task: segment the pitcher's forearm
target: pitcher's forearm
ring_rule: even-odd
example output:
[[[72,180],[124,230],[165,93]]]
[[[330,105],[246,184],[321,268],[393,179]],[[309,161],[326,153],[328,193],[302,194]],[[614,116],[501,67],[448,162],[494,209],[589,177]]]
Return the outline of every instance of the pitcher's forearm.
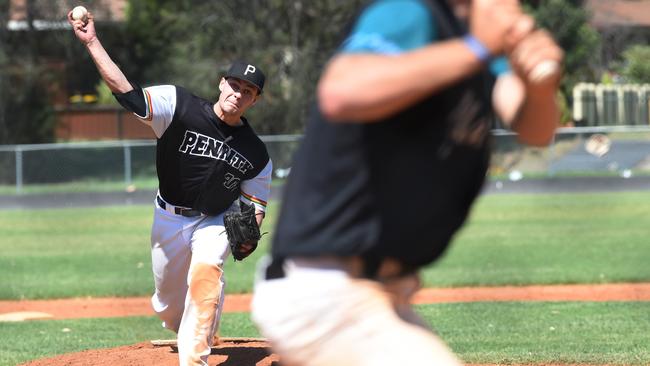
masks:
[[[94,62],[102,78],[106,83],[112,92],[118,94],[125,93],[133,89],[131,84],[123,73],[110,57],[97,38],[95,38],[86,44],[86,47]]]
[[[263,226],[262,225],[263,220],[265,216],[265,213],[261,211],[256,211],[256,219],[258,226],[259,227]]]

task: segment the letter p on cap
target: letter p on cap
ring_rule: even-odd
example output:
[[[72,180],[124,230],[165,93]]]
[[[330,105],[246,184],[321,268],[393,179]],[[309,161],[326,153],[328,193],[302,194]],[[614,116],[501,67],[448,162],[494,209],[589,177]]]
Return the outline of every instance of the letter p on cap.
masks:
[[[254,66],[249,64],[249,66],[248,64],[244,73],[244,75],[246,75],[250,72],[251,73],[255,73],[256,69]]]

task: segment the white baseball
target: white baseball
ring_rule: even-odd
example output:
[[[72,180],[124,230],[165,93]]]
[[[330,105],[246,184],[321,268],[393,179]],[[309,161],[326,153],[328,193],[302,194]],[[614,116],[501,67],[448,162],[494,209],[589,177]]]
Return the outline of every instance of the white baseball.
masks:
[[[609,137],[605,135],[601,134],[593,134],[585,143],[585,150],[589,153],[598,157],[601,157],[608,153],[610,150],[612,143]]]
[[[87,17],[88,12],[86,8],[82,6],[76,6],[72,11],[72,16],[73,20],[78,20],[85,21]]]
[[[532,82],[537,83],[541,83],[560,72],[560,66],[558,62],[554,60],[546,60],[537,64],[529,74],[529,78]]]

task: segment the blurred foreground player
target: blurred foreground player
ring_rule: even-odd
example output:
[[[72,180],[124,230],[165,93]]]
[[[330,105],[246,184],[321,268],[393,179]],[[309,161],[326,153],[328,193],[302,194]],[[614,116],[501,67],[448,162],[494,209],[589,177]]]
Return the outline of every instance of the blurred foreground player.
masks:
[[[543,62],[561,64],[563,53],[546,31],[534,29],[532,19],[523,13],[516,0],[480,0],[471,2],[467,31],[445,1],[385,0],[374,2],[362,10],[344,44],[328,64],[318,84],[317,104],[308,122],[305,139],[297,152],[285,194],[269,260],[261,264],[253,302],[253,318],[264,336],[268,338],[284,365],[456,365],[460,362],[412,310],[408,300],[419,287],[418,270],[439,257],[463,223],[484,181],[490,156],[489,137],[493,110],[516,131],[521,142],[542,146],[551,142],[560,115],[555,98],[561,75],[559,69],[544,78],[532,78],[534,67]],[[495,59],[505,55],[510,64]]]

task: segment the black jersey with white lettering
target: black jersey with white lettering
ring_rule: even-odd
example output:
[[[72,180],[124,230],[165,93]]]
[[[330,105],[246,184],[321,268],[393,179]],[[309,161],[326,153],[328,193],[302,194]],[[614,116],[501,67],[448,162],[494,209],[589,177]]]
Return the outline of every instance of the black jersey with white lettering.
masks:
[[[151,126],[158,137],[156,155],[156,163],[160,193],[164,200],[174,205],[196,209],[206,214],[215,215],[224,212],[238,197],[245,202],[255,204],[258,209],[265,210],[269,194],[272,165],[265,145],[255,133],[246,119],[242,117],[243,125],[238,127],[231,127],[218,118],[213,109],[214,103],[194,95],[179,86],[163,85],[143,89],[147,106],[147,116],[138,116]]]
[[[487,71],[466,79],[385,120],[372,123],[330,122],[314,107],[309,120],[304,140],[295,156],[290,177],[283,196],[283,203],[272,246],[273,258],[328,256],[360,256],[368,258],[392,257],[410,265],[419,266],[429,263],[441,254],[466,218],[473,200],[477,197],[485,177],[489,159],[489,128],[492,121],[489,88],[491,77]],[[449,12],[445,10],[435,14],[439,32],[438,40],[462,35],[461,27],[455,24]]]

